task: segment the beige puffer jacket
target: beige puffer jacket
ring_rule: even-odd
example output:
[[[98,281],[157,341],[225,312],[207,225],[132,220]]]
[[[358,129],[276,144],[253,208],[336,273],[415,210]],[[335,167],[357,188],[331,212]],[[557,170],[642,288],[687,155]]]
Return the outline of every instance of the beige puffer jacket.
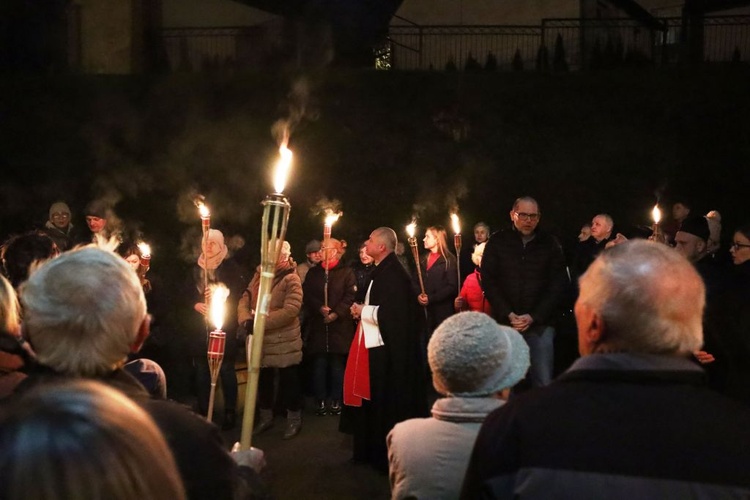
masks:
[[[281,368],[301,363],[302,358],[302,342],[299,315],[302,304],[302,290],[301,281],[294,267],[288,267],[277,271],[272,286],[268,315],[266,319],[261,367],[276,367]],[[257,303],[257,290],[261,273],[256,271],[255,275],[248,285],[238,305],[238,322],[241,324],[248,320],[253,320],[254,315],[253,311]]]

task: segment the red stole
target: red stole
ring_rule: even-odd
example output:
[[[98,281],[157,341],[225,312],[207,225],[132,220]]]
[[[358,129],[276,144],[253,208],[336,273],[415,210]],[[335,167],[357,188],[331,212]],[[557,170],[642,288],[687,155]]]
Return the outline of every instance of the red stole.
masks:
[[[368,350],[365,345],[363,327],[360,321],[355,335],[351,344],[344,375],[343,396],[344,405],[351,406],[361,407],[363,399],[370,400],[370,388],[369,355]]]

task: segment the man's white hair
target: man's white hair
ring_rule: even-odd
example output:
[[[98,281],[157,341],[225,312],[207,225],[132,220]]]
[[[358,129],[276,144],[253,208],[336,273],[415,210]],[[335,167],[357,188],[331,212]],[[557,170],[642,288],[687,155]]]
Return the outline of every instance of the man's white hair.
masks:
[[[604,323],[605,329],[603,341],[608,349],[653,354],[688,354],[700,349],[703,343],[702,318],[705,302],[705,288],[701,278],[687,259],[665,245],[643,240],[632,240],[602,252],[580,279],[580,301],[599,313]]]
[[[24,326],[30,341],[41,363],[63,373],[80,376],[94,376],[108,373],[127,357],[136,338],[140,326],[146,315],[146,302],[138,277],[126,261],[112,252],[89,246],[67,252],[39,267],[22,288],[21,299],[24,310]]]

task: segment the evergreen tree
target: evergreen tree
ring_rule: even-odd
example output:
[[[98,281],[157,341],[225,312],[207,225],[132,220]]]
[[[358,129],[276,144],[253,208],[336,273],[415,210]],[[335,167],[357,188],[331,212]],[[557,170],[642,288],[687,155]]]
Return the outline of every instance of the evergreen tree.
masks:
[[[556,38],[554,51],[553,58],[553,68],[554,72],[566,72],[569,70],[564,47],[562,36],[558,33]]]
[[[512,61],[512,69],[515,71],[522,71],[523,69],[523,60],[520,51],[521,50],[517,48]]]

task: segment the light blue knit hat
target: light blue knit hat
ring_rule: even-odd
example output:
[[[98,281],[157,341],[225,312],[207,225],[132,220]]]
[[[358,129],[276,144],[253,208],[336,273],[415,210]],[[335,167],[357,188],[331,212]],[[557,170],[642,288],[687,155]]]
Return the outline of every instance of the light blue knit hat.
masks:
[[[525,376],[530,364],[528,347],[522,336],[515,330],[509,327],[500,325],[487,315],[479,312],[462,312],[449,317],[435,330],[428,345],[428,360],[433,376],[433,385],[439,393],[450,396],[469,397],[478,397],[490,395],[515,385]]]

